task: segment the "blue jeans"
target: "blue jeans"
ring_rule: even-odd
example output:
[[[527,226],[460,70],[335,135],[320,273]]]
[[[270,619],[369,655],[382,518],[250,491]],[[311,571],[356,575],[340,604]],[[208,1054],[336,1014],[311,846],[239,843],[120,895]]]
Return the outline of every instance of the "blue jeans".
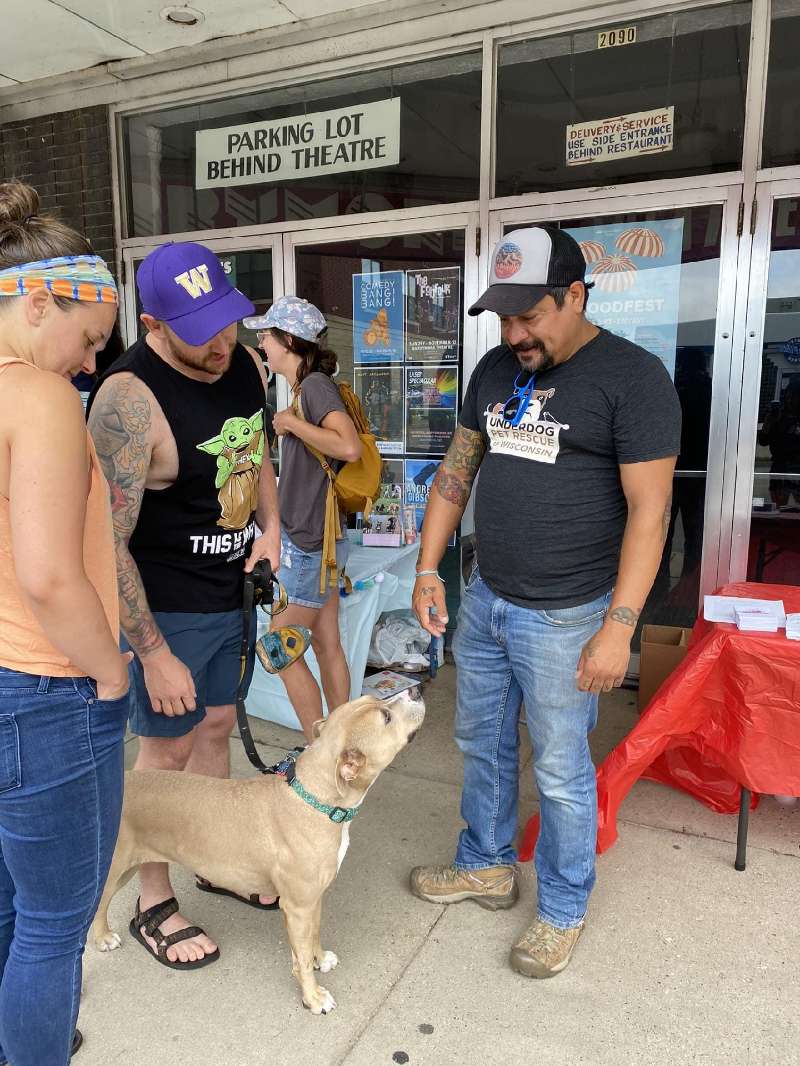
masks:
[[[123,786],[123,745],[129,698],[99,702],[93,681],[82,678],[52,678],[35,676],[0,668],[0,975],[0,1063],[7,1059],[15,1066],[67,1066],[80,1000],[82,956],[88,928],[97,908],[112,857],[120,820]]]
[[[455,862],[461,868],[474,869],[517,862],[514,840],[517,832],[519,716],[522,701],[534,751],[533,769],[540,800],[541,827],[535,857],[538,885],[538,916],[555,926],[566,929],[582,923],[595,879],[597,805],[595,775],[587,738],[597,720],[597,696],[577,690],[575,673],[581,650],[602,624],[611,599],[610,592],[583,606],[543,611],[520,607],[494,595],[475,569],[463,595],[453,647],[457,671],[456,741],[464,756],[464,779],[461,813],[466,826],[460,835]]]

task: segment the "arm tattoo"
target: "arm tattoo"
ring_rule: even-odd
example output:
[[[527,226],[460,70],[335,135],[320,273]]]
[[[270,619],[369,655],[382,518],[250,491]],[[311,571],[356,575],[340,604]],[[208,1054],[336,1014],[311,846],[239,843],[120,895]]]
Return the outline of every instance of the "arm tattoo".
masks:
[[[610,618],[625,625],[635,628],[641,611],[632,609],[627,607],[619,607],[612,610],[609,615]]]
[[[485,452],[485,444],[480,432],[470,430],[458,425],[447,453],[434,479],[434,485],[442,497],[449,502],[463,509],[468,502],[474,480]]]
[[[666,543],[671,519],[672,495],[671,493],[666,502],[662,523],[662,539],[664,543]]]
[[[115,376],[101,390],[90,412],[89,425],[101,467],[109,484],[117,563],[117,573],[121,626],[133,649],[142,657],[164,644],[164,639],[151,613],[138,569],[129,551],[128,543],[138,520],[151,454],[149,435],[152,422],[151,403],[135,384],[135,379]]]

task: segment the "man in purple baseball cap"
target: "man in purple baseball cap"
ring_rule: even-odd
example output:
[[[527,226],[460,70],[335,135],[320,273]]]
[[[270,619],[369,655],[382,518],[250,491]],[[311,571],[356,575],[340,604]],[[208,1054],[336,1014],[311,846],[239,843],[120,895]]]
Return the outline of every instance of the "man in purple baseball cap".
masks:
[[[131,730],[141,737],[136,768],[183,770],[221,777],[229,775],[229,738],[235,719],[235,700],[240,677],[243,575],[260,559],[269,559],[274,570],[279,566],[280,538],[276,481],[269,458],[271,425],[265,421],[267,376],[259,354],[237,342],[237,321],[254,313],[253,303],[229,282],[216,255],[203,245],[188,242],[163,244],[142,260],[136,277],[142,308],[140,319],[146,331],[108,370],[90,398],[89,426],[110,487],[115,531],[122,631],[136,656],[131,666]],[[131,932],[156,960],[175,969],[198,968],[220,957],[215,942],[180,916],[165,862],[141,866],[141,892]],[[275,907],[273,897],[245,900],[261,907]]]

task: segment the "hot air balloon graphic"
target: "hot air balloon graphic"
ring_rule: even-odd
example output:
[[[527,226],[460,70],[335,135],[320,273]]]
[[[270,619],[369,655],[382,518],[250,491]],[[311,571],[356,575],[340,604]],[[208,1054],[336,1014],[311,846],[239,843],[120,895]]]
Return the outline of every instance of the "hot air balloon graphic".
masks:
[[[658,258],[664,254],[664,244],[660,235],[647,227],[637,227],[623,231],[619,236],[616,242],[616,246],[621,252],[642,257]]]
[[[591,264],[600,260],[606,255],[606,251],[604,245],[597,241],[588,240],[588,241],[579,242],[580,249],[587,264]]]
[[[629,290],[635,283],[636,266],[628,257],[619,255],[610,255],[604,257],[594,264],[592,270],[592,279],[600,290],[610,293],[620,293]]]

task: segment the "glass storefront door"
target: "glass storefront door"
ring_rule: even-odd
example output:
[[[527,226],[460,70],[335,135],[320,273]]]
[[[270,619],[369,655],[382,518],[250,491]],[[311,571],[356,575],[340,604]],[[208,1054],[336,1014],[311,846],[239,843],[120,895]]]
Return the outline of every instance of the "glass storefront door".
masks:
[[[567,229],[581,245],[588,264],[587,277],[596,285],[589,295],[588,318],[657,354],[667,368],[679,394],[683,415],[683,430],[673,489],[672,513],[661,565],[640,622],[691,627],[695,620],[701,595],[716,586],[725,434],[730,373],[732,327],[737,258],[736,226],[740,189],[736,187],[687,194],[680,200],[639,196],[618,200],[567,202],[543,208],[506,211],[493,216],[492,242],[513,228],[544,222]],[[494,338],[499,341],[499,324],[494,319]],[[709,201],[709,191],[720,198]]]
[[[464,308],[476,295],[475,219],[468,216],[440,216],[436,229],[420,229],[421,222],[343,227],[286,237],[286,276],[293,278],[293,292],[319,306],[329,322],[328,344],[338,357],[339,379],[349,382],[361,400],[384,459],[381,495],[367,529],[373,544],[377,535],[391,537],[401,532],[401,523],[393,520],[399,507],[414,508],[415,523],[419,529],[433,478],[454,432],[464,385],[475,364],[477,329],[473,318],[465,322]],[[451,597],[450,616],[455,621],[458,592],[460,556],[457,537],[441,567]]]
[[[757,198],[757,219],[748,301],[731,564],[732,579],[788,585],[800,585],[800,182],[762,185]]]

